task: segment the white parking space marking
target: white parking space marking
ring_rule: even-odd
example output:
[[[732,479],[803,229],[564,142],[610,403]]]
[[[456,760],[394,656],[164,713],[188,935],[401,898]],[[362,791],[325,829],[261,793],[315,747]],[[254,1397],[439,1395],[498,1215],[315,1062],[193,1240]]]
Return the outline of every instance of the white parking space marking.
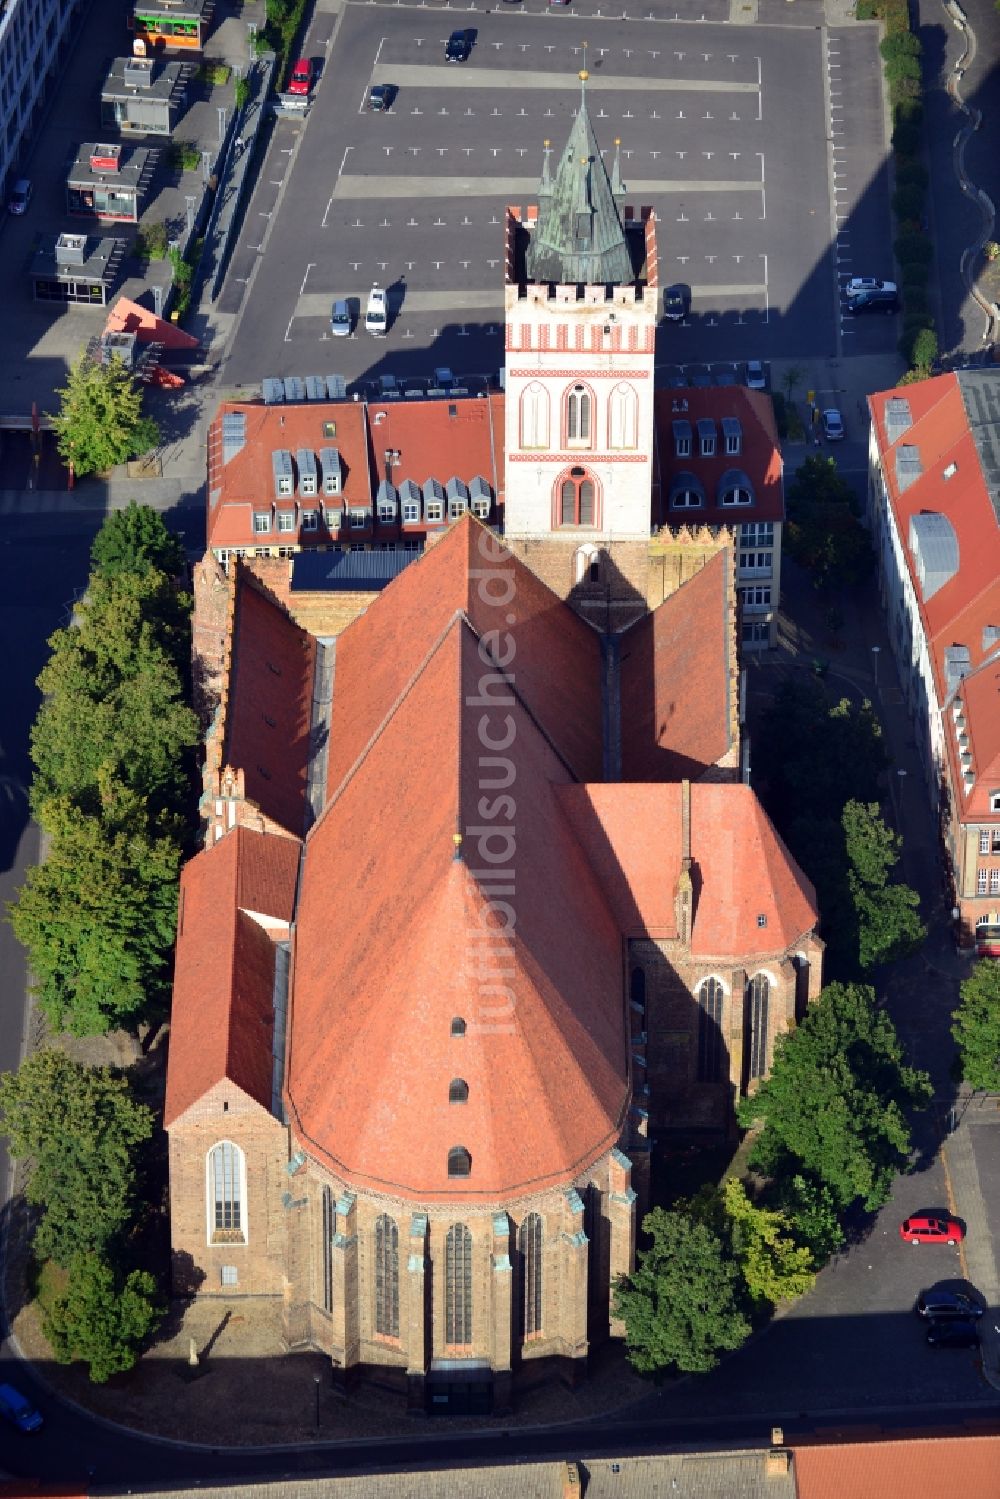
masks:
[[[334,188],[334,197],[338,199],[361,200],[393,198],[427,198],[452,199],[456,197],[532,197],[537,193],[538,177],[479,177],[471,179],[454,176],[413,176],[378,178],[365,174],[342,174]],[[694,194],[734,192],[743,193],[762,193],[762,180],[719,180],[639,179],[628,182],[629,195]],[[491,148],[495,153],[503,148]]]
[[[385,82],[401,87],[455,87],[496,90],[577,91],[580,85],[576,76],[538,70],[468,71],[457,78],[454,69],[445,65],[385,64],[385,78],[377,77],[373,66],[372,83]],[[760,94],[760,83],[703,79],[678,79],[603,74],[591,77],[587,85],[589,95],[602,92],[630,93],[659,91],[663,92]]]

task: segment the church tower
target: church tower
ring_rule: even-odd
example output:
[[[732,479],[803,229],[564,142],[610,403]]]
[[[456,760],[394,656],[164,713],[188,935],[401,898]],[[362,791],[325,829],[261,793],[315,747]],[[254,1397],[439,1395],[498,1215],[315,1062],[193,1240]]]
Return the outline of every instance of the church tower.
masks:
[[[506,226],[505,343],[506,434],[505,541],[555,590],[602,630],[618,631],[644,610],[651,516],[654,354],[657,313],[657,260],[653,210],[627,207],[617,140],[610,178],[586,106],[587,71],[582,71],[580,107],[554,174],[547,141],[537,207],[508,209]]]

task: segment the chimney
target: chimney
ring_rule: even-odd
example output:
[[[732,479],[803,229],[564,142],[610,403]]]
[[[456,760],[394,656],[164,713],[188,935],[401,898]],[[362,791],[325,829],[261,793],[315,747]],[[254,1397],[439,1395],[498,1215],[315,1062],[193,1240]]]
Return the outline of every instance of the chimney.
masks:
[[[767,1479],[776,1479],[788,1476],[791,1468],[791,1453],[788,1449],[780,1448],[772,1448],[765,1456],[765,1475]]]

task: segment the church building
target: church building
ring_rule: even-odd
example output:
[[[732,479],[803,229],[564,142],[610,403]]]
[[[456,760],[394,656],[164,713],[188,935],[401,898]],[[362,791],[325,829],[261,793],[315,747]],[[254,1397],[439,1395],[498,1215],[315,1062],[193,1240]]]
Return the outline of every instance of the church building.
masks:
[[[289,558],[208,554],[195,574],[196,677],[210,689],[202,806],[204,843],[182,875],[165,1120],[169,1138],[173,1280],[178,1295],[273,1298],[281,1308],[285,1347],[323,1351],[345,1392],[363,1375],[401,1393],[413,1410],[502,1411],[534,1380],[583,1377],[591,1350],[615,1334],[614,1284],[632,1269],[656,1141],[727,1135],[737,1102],[767,1074],[776,1042],[820,991],[822,955],[814,893],[742,778],[737,560],[730,536],[693,536],[669,589],[650,580],[649,527],[654,410],[655,223],[624,205],[618,160],[608,176],[582,99],[564,157],[544,173],[538,210],[510,210],[507,221],[506,473],[502,535],[483,479],[483,513],[457,512],[433,542],[349,609],[343,587],[297,588]],[[210,456],[210,524],[224,512],[212,473],[286,468],[255,446],[246,422]],[[349,517],[359,464],[338,451],[333,501]],[[481,401],[474,460],[485,473],[493,407]]]

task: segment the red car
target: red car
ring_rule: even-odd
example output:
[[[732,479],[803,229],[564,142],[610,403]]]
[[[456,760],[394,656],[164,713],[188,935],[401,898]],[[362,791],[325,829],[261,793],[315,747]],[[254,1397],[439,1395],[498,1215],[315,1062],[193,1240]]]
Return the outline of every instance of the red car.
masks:
[[[287,92],[297,95],[309,95],[313,80],[313,65],[311,60],[307,58],[302,58],[295,63],[288,86]]]
[[[951,1245],[959,1243],[964,1239],[965,1231],[962,1225],[952,1218],[927,1214],[911,1216],[903,1221],[899,1228],[900,1237],[914,1245],[925,1243],[945,1243]]]

